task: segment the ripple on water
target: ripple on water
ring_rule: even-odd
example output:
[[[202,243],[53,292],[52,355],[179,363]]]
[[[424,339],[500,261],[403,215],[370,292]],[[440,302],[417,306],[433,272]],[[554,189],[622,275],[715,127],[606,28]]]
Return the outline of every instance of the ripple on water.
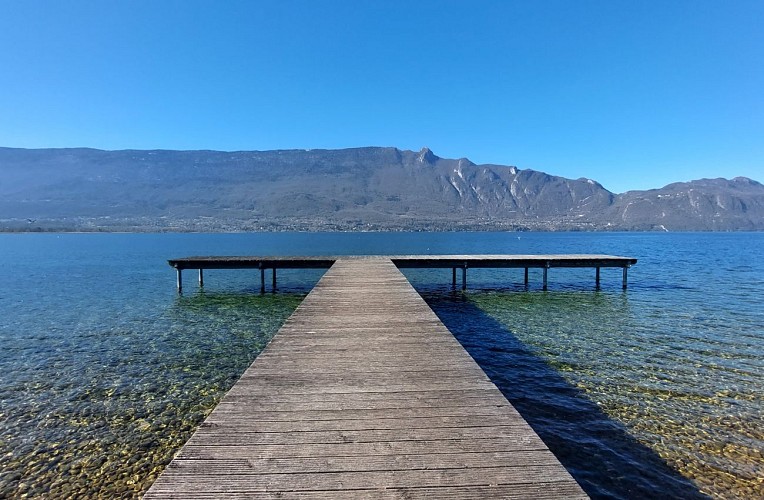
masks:
[[[573,455],[567,464],[576,475],[576,451],[571,444],[582,438],[595,441],[596,454],[607,456],[610,443],[591,429],[592,421],[579,420],[567,407],[575,407],[583,396],[629,436],[694,483],[702,492],[716,496],[749,498],[764,497],[764,426],[764,396],[761,391],[762,349],[761,329],[748,336],[737,335],[738,330],[759,326],[730,324],[728,316],[690,307],[674,312],[654,296],[647,302],[629,300],[628,294],[584,292],[519,293],[484,289],[457,299],[441,294],[425,294],[430,304],[558,455]],[[612,464],[604,463],[602,475],[617,473],[609,466],[619,464],[617,472],[623,483],[608,490],[608,479],[591,470],[579,471],[578,480],[588,485],[589,494],[631,497],[636,490],[649,495],[667,494],[692,495],[693,485],[677,482],[670,469],[644,489],[639,485],[646,461],[638,462],[638,466],[613,459]],[[550,376],[540,364],[553,370]]]
[[[104,320],[102,313],[84,311],[65,329],[60,321],[55,328],[15,339],[13,355],[24,360],[8,383],[0,387],[2,434],[0,438],[0,497],[34,496],[135,497],[146,491],[169,461],[301,301],[303,293],[284,293],[275,295],[201,294],[179,298],[168,310],[146,308],[141,315],[125,314],[126,321]]]
[[[530,292],[524,292],[522,271],[470,270],[470,292],[450,294],[450,270],[407,271],[444,321],[591,495],[625,498],[694,497],[701,491],[727,498],[762,498],[762,375],[764,371],[763,234],[700,234],[522,233],[375,233],[333,234],[277,233],[222,235],[0,235],[0,268],[4,269],[0,309],[0,497],[42,494],[52,497],[138,497],[291,312],[321,272],[284,271],[284,283],[300,283],[297,294],[258,295],[258,272],[209,272],[207,289],[232,293],[200,294],[176,300],[171,288],[174,275],[164,259],[185,254],[272,255],[367,253],[606,253],[638,256],[640,262],[630,273],[629,293],[620,294],[620,270],[603,270],[603,292],[591,293],[592,270],[551,270],[549,294],[540,292],[540,272],[532,269]]]

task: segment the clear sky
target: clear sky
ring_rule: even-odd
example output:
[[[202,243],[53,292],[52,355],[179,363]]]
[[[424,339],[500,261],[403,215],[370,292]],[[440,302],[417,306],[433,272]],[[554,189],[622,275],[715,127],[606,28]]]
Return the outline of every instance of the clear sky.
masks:
[[[689,0],[513,1],[320,0],[222,1],[0,0],[0,147],[66,147],[249,150],[391,146],[416,150],[428,145],[438,156],[530,168],[572,178],[591,177],[615,193],[697,178],[747,176],[764,182],[764,1]]]

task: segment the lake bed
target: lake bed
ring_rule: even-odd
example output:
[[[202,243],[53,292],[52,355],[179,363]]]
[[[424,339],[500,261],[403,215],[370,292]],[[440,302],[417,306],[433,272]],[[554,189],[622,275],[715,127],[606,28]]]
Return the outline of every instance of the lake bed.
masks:
[[[548,292],[542,292],[540,273],[532,270],[529,290],[523,286],[522,270],[471,270],[467,293],[451,290],[451,270],[405,270],[406,275],[464,346],[591,495],[616,497],[707,494],[728,497],[764,496],[764,433],[759,429],[764,416],[764,304],[760,301],[764,287],[764,233],[258,233],[254,234],[36,234],[0,235],[0,261],[5,274],[0,296],[0,368],[4,378],[0,393],[0,495],[139,496],[265,345],[321,275],[323,271],[280,271],[278,293],[260,294],[258,271],[208,271],[203,291],[188,283],[184,296],[175,294],[174,272],[165,260],[190,255],[272,255],[550,253],[604,253],[639,258],[629,275],[629,290],[621,291],[621,269],[602,269],[602,290],[594,290],[594,270],[551,269]]]

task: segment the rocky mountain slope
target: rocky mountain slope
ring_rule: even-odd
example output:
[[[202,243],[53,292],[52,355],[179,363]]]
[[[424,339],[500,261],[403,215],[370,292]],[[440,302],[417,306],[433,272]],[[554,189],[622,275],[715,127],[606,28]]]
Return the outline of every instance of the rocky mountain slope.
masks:
[[[605,219],[612,219],[612,223],[631,230],[706,230],[715,231],[738,230],[764,230],[764,185],[742,176],[731,180],[723,179],[704,179],[670,184],[662,188],[645,191],[631,191],[616,197],[613,204],[606,213]]]
[[[33,150],[0,148],[0,230],[197,230],[356,229],[661,230],[764,230],[764,186],[747,178],[704,180],[673,184],[660,189],[613,194],[591,179],[573,180],[509,166],[475,164],[466,159],[442,159],[426,148],[418,152],[371,147],[339,150],[302,150],[227,152],[207,151],[105,151],[90,149],[45,149]]]

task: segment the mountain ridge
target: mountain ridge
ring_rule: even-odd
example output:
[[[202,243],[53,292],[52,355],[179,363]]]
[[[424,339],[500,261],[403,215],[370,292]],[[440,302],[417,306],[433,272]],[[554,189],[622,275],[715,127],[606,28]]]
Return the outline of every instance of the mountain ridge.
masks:
[[[693,180],[644,191],[610,192],[592,178],[569,179],[534,170],[494,164],[476,164],[465,158],[443,159],[426,147],[417,152],[390,147],[253,151],[175,150],[104,150],[84,148],[19,149],[0,147],[0,230],[128,230],[151,231],[324,230],[413,230],[484,229],[507,230],[712,230],[764,230],[764,185],[744,177]]]

